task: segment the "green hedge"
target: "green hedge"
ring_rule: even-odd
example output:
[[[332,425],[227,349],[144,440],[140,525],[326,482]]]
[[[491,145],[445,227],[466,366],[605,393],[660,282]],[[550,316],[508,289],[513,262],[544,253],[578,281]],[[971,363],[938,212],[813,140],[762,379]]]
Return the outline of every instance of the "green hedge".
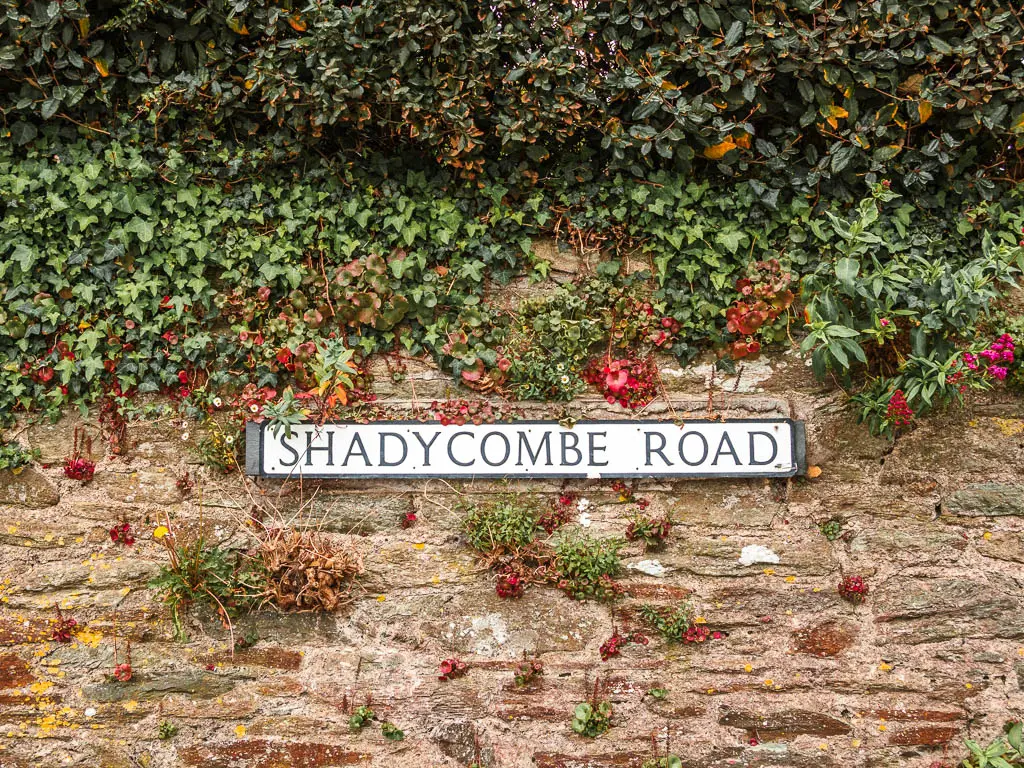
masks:
[[[0,121],[16,144],[28,143],[47,122],[90,134],[119,135],[130,121],[150,132],[156,145],[168,140],[205,151],[209,138],[258,139],[287,153],[308,146],[328,157],[361,162],[373,150],[424,156],[471,176],[493,163],[509,185],[528,184],[534,174],[586,179],[618,166],[639,177],[653,168],[762,180],[758,195],[770,202],[780,189],[850,198],[883,176],[918,196],[934,196],[949,184],[991,196],[999,179],[1020,178],[1024,128],[1024,27],[1017,3],[886,0],[872,3],[811,0],[769,4],[735,0],[695,2],[500,0],[378,0],[302,3],[285,0],[214,0],[153,3],[140,0],[0,0]]]

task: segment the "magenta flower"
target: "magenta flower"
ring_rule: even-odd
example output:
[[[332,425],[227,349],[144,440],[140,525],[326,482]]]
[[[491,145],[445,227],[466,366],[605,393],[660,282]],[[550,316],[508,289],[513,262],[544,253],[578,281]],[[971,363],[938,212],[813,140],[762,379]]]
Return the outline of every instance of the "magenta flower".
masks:
[[[1006,367],[998,366],[990,366],[988,370],[996,379],[1001,380],[1005,380],[1008,374],[1008,370]]]

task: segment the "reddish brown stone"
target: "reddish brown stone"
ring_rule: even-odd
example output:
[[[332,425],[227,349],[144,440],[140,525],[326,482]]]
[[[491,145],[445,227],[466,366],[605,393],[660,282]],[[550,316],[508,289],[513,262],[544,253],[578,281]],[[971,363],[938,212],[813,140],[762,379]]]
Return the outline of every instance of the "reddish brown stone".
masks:
[[[350,751],[340,746],[303,742],[275,742],[264,740],[248,740],[233,743],[191,747],[178,752],[185,765],[207,768],[230,768],[242,764],[250,768],[333,768],[337,766],[354,765],[371,759],[371,754]]]
[[[957,737],[960,732],[960,727],[944,726],[930,726],[926,725],[904,729],[891,735],[888,744],[896,746],[917,746],[921,745],[928,746],[945,744]]]
[[[29,684],[36,679],[31,675],[29,664],[15,654],[0,654],[0,689],[6,689],[19,688]]]
[[[295,671],[300,668],[303,657],[301,653],[278,647],[267,647],[240,650],[235,652],[233,656],[228,652],[220,652],[201,655],[195,660],[202,665],[217,664],[233,666],[250,666]]]
[[[19,621],[9,618],[0,618],[0,646],[9,646],[50,641],[53,631],[52,625],[49,621],[41,619],[32,619],[27,621]]]
[[[764,741],[784,740],[800,735],[828,736],[848,734],[852,728],[845,722],[821,713],[802,710],[786,710],[772,713],[762,713],[750,711],[728,711],[720,717],[719,724],[746,730],[749,737]]]
[[[853,626],[833,621],[829,621],[819,625],[798,630],[792,633],[792,651],[799,653],[803,653],[821,657],[830,657],[838,655],[852,645],[856,638],[856,630]]]
[[[862,715],[888,721],[933,722],[953,722],[965,719],[966,715],[962,712],[954,711],[943,711],[912,709],[879,709],[866,711]]]
[[[533,760],[536,768],[641,768],[646,758],[635,753],[620,753],[596,755],[574,755],[554,753],[534,753]]]

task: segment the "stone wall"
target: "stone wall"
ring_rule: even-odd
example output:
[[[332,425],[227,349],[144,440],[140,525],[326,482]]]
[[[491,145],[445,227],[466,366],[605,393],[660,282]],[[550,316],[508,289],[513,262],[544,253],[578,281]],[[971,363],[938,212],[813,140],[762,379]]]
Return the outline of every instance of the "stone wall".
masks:
[[[749,365],[741,378],[717,383],[712,406],[719,415],[786,415],[807,421],[809,462],[822,470],[815,480],[644,482],[637,492],[677,520],[667,549],[654,555],[668,571],[658,578],[627,568],[616,614],[620,628],[633,628],[637,604],[692,600],[708,625],[726,636],[699,646],[633,645],[604,663],[597,647],[613,633],[609,606],[571,600],[553,588],[535,586],[516,602],[497,598],[493,578],[460,540],[456,503],[505,490],[495,482],[332,482],[302,487],[216,475],[196,464],[197,426],[166,421],[130,425],[128,456],[101,459],[92,483],[66,480],[59,464],[70,452],[78,418],[20,429],[18,439],[42,451],[42,466],[0,475],[0,767],[52,766],[254,768],[343,766],[467,766],[475,760],[503,768],[640,767],[656,737],[689,766],[922,767],[961,757],[963,738],[987,739],[1024,710],[1024,416],[1020,403],[989,400],[927,421],[891,446],[856,426],[839,393],[816,386],[795,355]],[[210,615],[189,617],[190,643],[174,642],[167,611],[146,585],[167,557],[151,532],[168,516],[173,526],[202,523],[218,538],[239,536],[254,502],[301,514],[296,522],[353,537],[369,569],[354,604],[335,615],[283,615],[268,609],[237,620],[235,635],[257,632],[258,643],[231,655],[225,629]],[[682,371],[670,361],[661,368],[673,402],[652,405],[644,416],[703,416],[708,408],[706,364]],[[377,391],[386,402],[423,403],[447,395],[451,382],[426,366],[410,361],[407,381],[393,385],[381,365]],[[614,708],[614,728],[594,741],[570,732],[571,710],[591,691],[596,678]],[[605,481],[568,485],[591,501],[592,533],[622,536],[626,509]],[[376,727],[350,734],[347,712],[370,697],[377,712],[406,731],[404,742],[387,742]],[[839,599],[835,585],[847,574],[864,575],[872,588],[866,604],[856,607]],[[545,671],[538,683],[516,689],[511,670],[524,653],[540,655]],[[748,544],[764,544],[781,556],[778,565],[740,565],[739,553]],[[130,639],[134,679],[109,683],[116,637],[121,655]],[[71,643],[52,641],[55,602],[79,622]],[[470,663],[468,675],[447,683],[437,679],[438,662],[451,655]],[[625,414],[599,400],[573,403],[577,416],[616,418]],[[128,549],[111,543],[108,528],[124,519],[140,534]],[[843,519],[845,535],[830,543],[817,526],[834,515]],[[518,493],[556,494],[562,483],[512,484]],[[175,482],[186,469],[199,479],[189,496]],[[632,544],[622,552],[627,565],[649,557]],[[163,720],[180,728],[174,739],[157,739]],[[415,510],[418,524],[402,530],[399,517]],[[561,415],[562,408],[536,406],[530,415]],[[647,694],[654,687],[668,690],[663,700]]]

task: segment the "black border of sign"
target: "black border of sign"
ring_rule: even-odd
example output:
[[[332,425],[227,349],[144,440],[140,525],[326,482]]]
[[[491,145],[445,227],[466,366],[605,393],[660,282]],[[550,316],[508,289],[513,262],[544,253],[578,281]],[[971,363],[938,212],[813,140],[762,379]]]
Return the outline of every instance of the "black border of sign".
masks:
[[[730,478],[752,479],[765,478],[785,478],[807,474],[805,422],[787,418],[752,418],[731,420],[735,423],[788,423],[791,428],[791,447],[796,466],[790,470],[752,474],[731,472],[704,474],[691,474],[601,473],[599,478],[589,478],[587,473],[540,473],[528,474],[482,473],[471,475],[453,475],[441,473],[391,474],[347,474],[261,473],[264,434],[268,423],[246,422],[246,442],[245,475],[273,479],[355,480],[429,479],[448,478],[462,480],[487,479],[625,479],[630,478],[707,479]],[[574,424],[675,424],[676,422],[665,420],[653,420],[606,419],[602,420],[580,420]],[[440,425],[440,421],[400,420],[371,422],[375,425]],[[511,424],[562,426],[557,420],[520,420],[500,423]],[[689,419],[683,423],[729,424],[730,420]],[[344,425],[362,426],[365,422],[347,421],[331,421],[323,426]]]

